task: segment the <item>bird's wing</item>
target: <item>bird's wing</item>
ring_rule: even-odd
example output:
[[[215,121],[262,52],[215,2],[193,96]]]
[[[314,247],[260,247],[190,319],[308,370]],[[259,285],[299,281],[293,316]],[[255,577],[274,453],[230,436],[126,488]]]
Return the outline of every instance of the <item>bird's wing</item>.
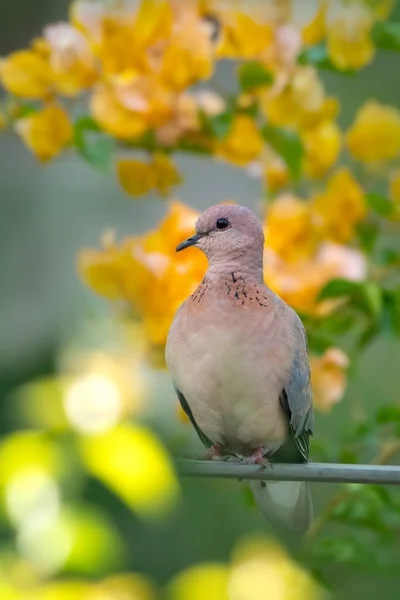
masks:
[[[188,417],[195,430],[203,444],[209,449],[213,444],[213,443],[203,432],[197,424],[194,418],[193,414],[187,401],[184,395],[178,390],[175,385],[175,389],[177,393],[178,397],[180,403],[182,408]]]
[[[295,443],[303,461],[307,462],[309,454],[309,438],[313,433],[314,417],[313,413],[310,368],[308,356],[308,349],[306,333],[300,319],[296,316],[296,325],[297,346],[292,365],[290,377],[280,396],[280,402],[284,412],[288,415],[290,427]]]

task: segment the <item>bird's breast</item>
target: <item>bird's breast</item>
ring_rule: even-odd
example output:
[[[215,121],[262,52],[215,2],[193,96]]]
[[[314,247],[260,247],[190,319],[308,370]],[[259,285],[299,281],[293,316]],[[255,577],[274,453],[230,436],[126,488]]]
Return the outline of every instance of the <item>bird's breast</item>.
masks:
[[[192,313],[186,327],[171,330],[167,348],[167,362],[177,386],[188,402],[198,425],[213,442],[226,445],[239,452],[244,453],[258,446],[269,446],[274,450],[282,444],[287,434],[287,422],[279,404],[279,396],[283,387],[288,368],[280,357],[285,340],[278,340],[275,334],[273,313],[267,314],[260,324],[251,314],[241,311],[234,315],[222,309],[215,311],[212,320],[199,311],[195,317]]]

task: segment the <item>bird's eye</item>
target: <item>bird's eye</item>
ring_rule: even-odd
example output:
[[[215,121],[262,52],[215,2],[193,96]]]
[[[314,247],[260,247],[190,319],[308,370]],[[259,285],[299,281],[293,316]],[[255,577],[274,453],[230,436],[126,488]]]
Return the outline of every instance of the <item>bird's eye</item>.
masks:
[[[216,228],[220,230],[226,229],[229,225],[229,221],[228,220],[224,218],[221,218],[216,221]]]

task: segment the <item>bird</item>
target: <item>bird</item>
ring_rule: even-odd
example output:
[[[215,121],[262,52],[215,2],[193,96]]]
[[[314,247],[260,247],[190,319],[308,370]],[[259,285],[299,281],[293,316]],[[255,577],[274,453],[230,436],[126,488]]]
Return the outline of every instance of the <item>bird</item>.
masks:
[[[165,360],[181,405],[207,451],[205,458],[214,460],[231,459],[272,468],[274,462],[306,463],[309,456],[309,438],[313,435],[314,420],[307,336],[298,314],[265,284],[263,271],[264,235],[261,223],[251,210],[243,206],[223,204],[210,207],[195,222],[195,233],[176,247],[177,253],[194,246],[207,256],[208,267],[203,279],[195,291],[178,308],[169,331],[165,351]],[[309,484],[304,482],[251,481],[250,486],[257,504],[275,528],[295,534],[305,534],[312,520],[313,510]]]

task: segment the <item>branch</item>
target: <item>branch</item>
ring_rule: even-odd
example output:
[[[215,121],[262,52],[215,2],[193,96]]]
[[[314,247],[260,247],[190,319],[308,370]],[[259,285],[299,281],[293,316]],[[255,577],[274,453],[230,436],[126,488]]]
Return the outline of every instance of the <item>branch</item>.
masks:
[[[216,461],[179,460],[177,464],[178,473],[183,476],[188,477],[243,479],[274,481],[299,481],[341,483],[351,483],[393,485],[400,485],[400,466],[363,465],[324,463],[292,464],[280,464],[276,463],[267,467],[256,465],[249,465],[231,462]]]

